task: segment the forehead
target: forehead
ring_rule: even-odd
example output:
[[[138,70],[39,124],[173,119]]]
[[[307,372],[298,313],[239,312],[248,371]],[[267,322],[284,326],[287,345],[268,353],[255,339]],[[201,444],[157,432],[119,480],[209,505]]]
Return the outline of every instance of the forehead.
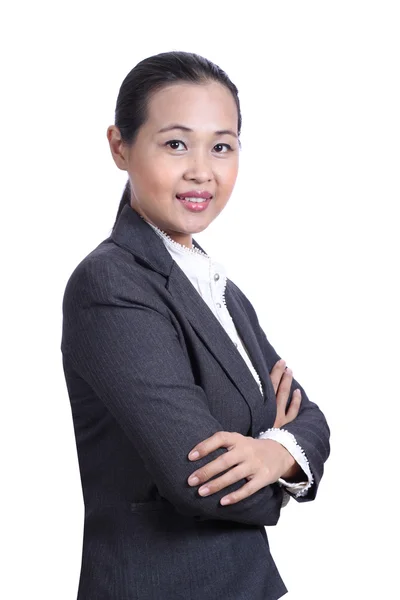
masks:
[[[230,128],[237,132],[238,114],[236,104],[231,92],[227,87],[217,82],[199,84],[183,83],[177,83],[163,88],[152,95],[148,104],[148,125],[153,129],[162,127],[170,123],[179,122],[193,129],[221,129]]]

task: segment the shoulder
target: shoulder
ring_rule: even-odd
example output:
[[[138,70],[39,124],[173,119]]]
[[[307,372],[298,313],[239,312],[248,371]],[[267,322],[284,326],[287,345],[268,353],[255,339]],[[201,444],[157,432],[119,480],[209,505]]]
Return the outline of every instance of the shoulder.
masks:
[[[72,304],[85,308],[98,304],[121,304],[145,298],[149,299],[156,296],[164,289],[166,281],[164,277],[150,268],[128,250],[115,244],[110,237],[103,241],[83,259],[75,268],[67,281],[63,298],[63,310]]]

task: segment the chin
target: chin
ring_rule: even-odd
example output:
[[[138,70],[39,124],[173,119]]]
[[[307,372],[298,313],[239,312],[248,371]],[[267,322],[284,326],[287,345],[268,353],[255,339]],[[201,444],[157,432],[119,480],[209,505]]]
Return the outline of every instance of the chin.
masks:
[[[182,233],[193,234],[199,233],[203,231],[211,224],[214,219],[208,219],[201,222],[199,222],[188,225]]]

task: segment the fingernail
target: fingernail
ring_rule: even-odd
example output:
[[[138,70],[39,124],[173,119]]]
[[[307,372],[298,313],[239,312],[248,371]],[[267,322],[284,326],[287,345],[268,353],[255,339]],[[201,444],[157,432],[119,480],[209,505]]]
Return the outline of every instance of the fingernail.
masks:
[[[190,477],[188,481],[189,485],[197,485],[199,482],[199,478],[195,476],[191,477]]]
[[[199,494],[203,496],[205,496],[209,494],[210,490],[208,487],[204,487],[199,489]]]
[[[199,452],[197,451],[195,451],[189,454],[189,459],[194,459],[199,457]]]
[[[289,375],[292,375],[293,373],[291,369],[289,368],[287,368],[286,371]]]
[[[228,498],[223,498],[223,500],[222,498],[220,502],[221,504],[222,505],[226,505],[230,503],[230,499]]]

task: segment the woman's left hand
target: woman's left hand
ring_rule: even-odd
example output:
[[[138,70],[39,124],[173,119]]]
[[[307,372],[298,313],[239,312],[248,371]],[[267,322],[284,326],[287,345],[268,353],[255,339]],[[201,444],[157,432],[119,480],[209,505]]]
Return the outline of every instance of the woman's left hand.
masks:
[[[236,432],[219,431],[195,446],[189,455],[189,460],[197,460],[206,456],[211,452],[221,447],[228,448],[228,451],[193,473],[188,480],[189,485],[196,486],[208,482],[205,487],[209,489],[208,493],[202,493],[203,488],[199,488],[199,494],[203,496],[210,495],[246,477],[249,481],[238,490],[221,499],[221,504],[234,504],[255,493],[263,487],[275,482],[293,467],[295,461],[289,452],[278,442],[268,439],[255,439]],[[229,469],[230,470],[220,477],[211,481],[209,479]],[[198,456],[191,458],[193,451],[199,452]],[[192,477],[197,477],[198,481],[193,480]],[[230,502],[223,502],[226,498]]]

